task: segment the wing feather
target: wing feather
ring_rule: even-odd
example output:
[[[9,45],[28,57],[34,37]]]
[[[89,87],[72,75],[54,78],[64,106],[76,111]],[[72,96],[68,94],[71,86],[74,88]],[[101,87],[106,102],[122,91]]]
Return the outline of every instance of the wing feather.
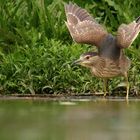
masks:
[[[127,25],[128,24],[121,24],[119,28],[118,27],[117,36],[117,44],[120,46],[118,47],[125,48],[126,48],[130,46],[136,38],[138,35],[140,31],[140,18],[139,16],[136,20]]]
[[[98,23],[97,22],[86,10],[81,8],[75,4],[70,3],[65,5],[65,10],[67,21],[65,22],[74,41],[80,43],[84,43],[99,46],[100,43],[106,35],[108,35],[107,31]]]

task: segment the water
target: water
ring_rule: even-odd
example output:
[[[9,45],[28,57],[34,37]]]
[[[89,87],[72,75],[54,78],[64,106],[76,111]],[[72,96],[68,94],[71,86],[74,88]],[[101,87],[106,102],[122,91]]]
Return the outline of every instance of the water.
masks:
[[[118,101],[98,100],[80,102],[76,101],[70,102],[57,101],[35,100],[0,100],[0,140],[126,140],[140,140],[140,101],[137,100],[131,101],[128,103],[122,100]]]

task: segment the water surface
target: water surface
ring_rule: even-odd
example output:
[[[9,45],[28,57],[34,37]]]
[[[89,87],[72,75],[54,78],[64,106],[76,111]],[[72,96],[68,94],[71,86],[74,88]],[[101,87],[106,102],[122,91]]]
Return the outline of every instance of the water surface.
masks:
[[[105,140],[140,140],[140,101],[137,100],[131,101],[128,103],[122,100],[119,101],[115,100],[107,101],[109,100],[96,100],[80,102],[76,101],[69,102],[63,101],[58,101],[36,100],[0,100],[0,140],[94,140],[98,139]]]

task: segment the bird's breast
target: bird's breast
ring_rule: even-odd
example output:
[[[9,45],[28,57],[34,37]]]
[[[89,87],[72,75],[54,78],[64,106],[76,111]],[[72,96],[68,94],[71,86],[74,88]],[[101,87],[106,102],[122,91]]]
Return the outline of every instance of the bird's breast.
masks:
[[[105,68],[101,70],[94,68],[93,68],[91,72],[91,73],[97,77],[104,78],[111,78],[115,77],[120,76],[122,75],[120,70],[118,69],[111,69]]]
[[[115,77],[121,75],[122,75],[121,69],[117,63],[113,61],[108,59],[109,60],[100,61],[96,64],[98,65],[93,66],[91,69],[91,73],[97,77],[106,78],[110,78]]]

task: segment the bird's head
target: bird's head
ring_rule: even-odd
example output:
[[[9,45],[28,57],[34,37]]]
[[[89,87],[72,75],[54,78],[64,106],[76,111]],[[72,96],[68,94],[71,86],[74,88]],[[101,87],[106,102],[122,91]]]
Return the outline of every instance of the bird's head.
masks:
[[[89,52],[82,54],[78,60],[74,61],[74,64],[78,64],[83,66],[86,67],[90,68],[94,66],[96,62],[98,55],[98,53],[96,52]]]

